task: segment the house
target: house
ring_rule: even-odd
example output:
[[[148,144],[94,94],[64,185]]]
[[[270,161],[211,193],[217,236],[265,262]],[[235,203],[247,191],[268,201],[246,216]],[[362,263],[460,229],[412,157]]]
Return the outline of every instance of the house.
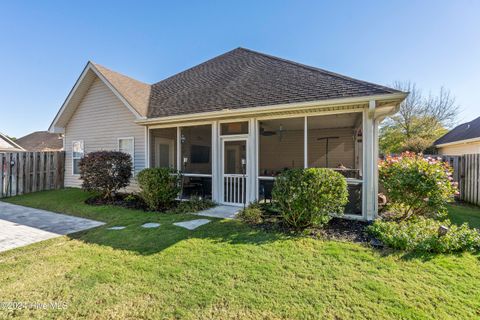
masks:
[[[24,149],[11,139],[7,136],[4,134],[0,133],[0,153],[9,152],[21,152],[25,151]]]
[[[50,133],[64,133],[66,158],[65,185],[71,187],[80,186],[78,163],[85,153],[100,149],[120,150],[132,155],[135,173],[147,167],[171,167],[182,171],[184,175],[182,196],[196,195],[210,198],[219,203],[230,205],[240,205],[256,200],[269,200],[276,175],[289,168],[322,167],[333,168],[344,174],[349,184],[350,200],[346,216],[350,218],[372,220],[377,212],[377,181],[378,127],[383,118],[396,112],[407,94],[393,89],[242,48],[237,48],[159,82],[150,85],[123,75],[91,62],[87,64],[49,128]],[[134,180],[129,188],[138,188]]]
[[[55,133],[51,133],[47,131],[38,131],[29,134],[20,138],[16,140],[16,143],[21,146],[24,150],[32,152],[37,152],[58,151],[63,151],[63,137],[59,134]]]
[[[459,155],[480,153],[480,116],[478,118],[466,123],[461,124],[456,127],[434,142],[434,144],[437,149],[439,154],[444,155]]]

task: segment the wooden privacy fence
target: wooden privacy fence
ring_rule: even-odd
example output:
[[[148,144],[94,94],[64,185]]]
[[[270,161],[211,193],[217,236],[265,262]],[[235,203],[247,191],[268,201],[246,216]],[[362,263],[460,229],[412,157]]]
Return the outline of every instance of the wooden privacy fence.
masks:
[[[0,198],[39,191],[46,190],[63,188],[64,182],[64,165],[65,159],[64,152],[20,152],[16,153],[0,153]]]
[[[441,156],[443,160],[449,163],[453,168],[454,170],[453,179],[458,182],[460,194],[459,198],[464,201],[477,205],[480,205],[480,154],[468,154],[460,156],[451,156],[445,155]]]

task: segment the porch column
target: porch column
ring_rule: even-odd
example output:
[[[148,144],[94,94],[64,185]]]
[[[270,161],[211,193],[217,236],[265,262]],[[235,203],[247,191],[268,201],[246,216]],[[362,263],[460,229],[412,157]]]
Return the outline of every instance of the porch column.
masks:
[[[212,200],[217,201],[215,202],[220,202],[221,198],[220,191],[221,176],[220,172],[219,156],[220,151],[219,150],[219,143],[218,122],[216,121],[212,123],[212,171],[211,169],[212,175]]]
[[[149,168],[151,167],[151,163],[150,148],[151,148],[150,143],[150,129],[148,125],[146,126],[145,127],[145,168]]]
[[[374,191],[379,187],[376,187],[377,182],[375,181],[376,177],[375,173],[377,166],[377,161],[376,148],[375,146],[378,135],[375,133],[376,129],[374,117],[376,102],[373,100],[369,102],[369,107],[364,111],[363,132],[363,178],[363,215],[366,220],[373,220],[376,215],[376,208],[375,204],[377,200],[377,195]]]
[[[258,172],[257,149],[257,143],[258,135],[257,122],[255,118],[249,119],[248,143],[247,148],[248,148],[247,155],[248,156],[247,163],[248,191],[246,200],[247,204],[256,200],[258,193],[257,186],[258,188]]]

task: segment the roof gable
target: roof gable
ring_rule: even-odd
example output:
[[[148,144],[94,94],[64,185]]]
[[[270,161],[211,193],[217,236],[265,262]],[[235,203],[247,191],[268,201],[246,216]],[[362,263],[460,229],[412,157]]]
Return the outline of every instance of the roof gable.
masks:
[[[434,142],[434,145],[439,145],[449,143],[457,142],[471,139],[480,138],[480,117],[466,123],[461,124],[456,127]]]
[[[141,82],[115,72],[92,62],[88,62],[53,121],[49,129],[50,132],[61,132],[72,116],[93,82],[97,78],[104,82],[107,86],[124,104],[138,119],[144,119],[147,111],[150,92],[150,85]]]
[[[150,103],[148,113],[148,118],[233,109],[313,101],[374,95],[400,93],[397,90],[355,79],[327,71],[242,48],[233,50],[152,85]]]
[[[7,136],[1,133],[0,134],[0,152],[12,152],[25,151],[23,148]]]

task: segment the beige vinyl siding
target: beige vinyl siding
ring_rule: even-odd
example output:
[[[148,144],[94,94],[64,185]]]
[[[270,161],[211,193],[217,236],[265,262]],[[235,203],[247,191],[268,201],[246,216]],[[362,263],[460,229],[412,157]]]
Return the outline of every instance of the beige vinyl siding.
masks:
[[[476,142],[468,143],[463,143],[441,147],[438,150],[440,155],[456,155],[471,154],[480,153],[480,141]]]
[[[134,123],[135,117],[127,108],[103,82],[97,78],[92,84],[65,128],[65,149],[66,153],[65,176],[65,186],[70,187],[79,187],[81,184],[78,175],[73,175],[72,170],[72,141],[84,140],[85,153],[101,150],[118,150],[118,138],[134,137],[134,142],[135,156],[134,160],[135,170],[136,174],[145,167],[145,128]],[[130,189],[136,188],[136,184],[133,179]]]

